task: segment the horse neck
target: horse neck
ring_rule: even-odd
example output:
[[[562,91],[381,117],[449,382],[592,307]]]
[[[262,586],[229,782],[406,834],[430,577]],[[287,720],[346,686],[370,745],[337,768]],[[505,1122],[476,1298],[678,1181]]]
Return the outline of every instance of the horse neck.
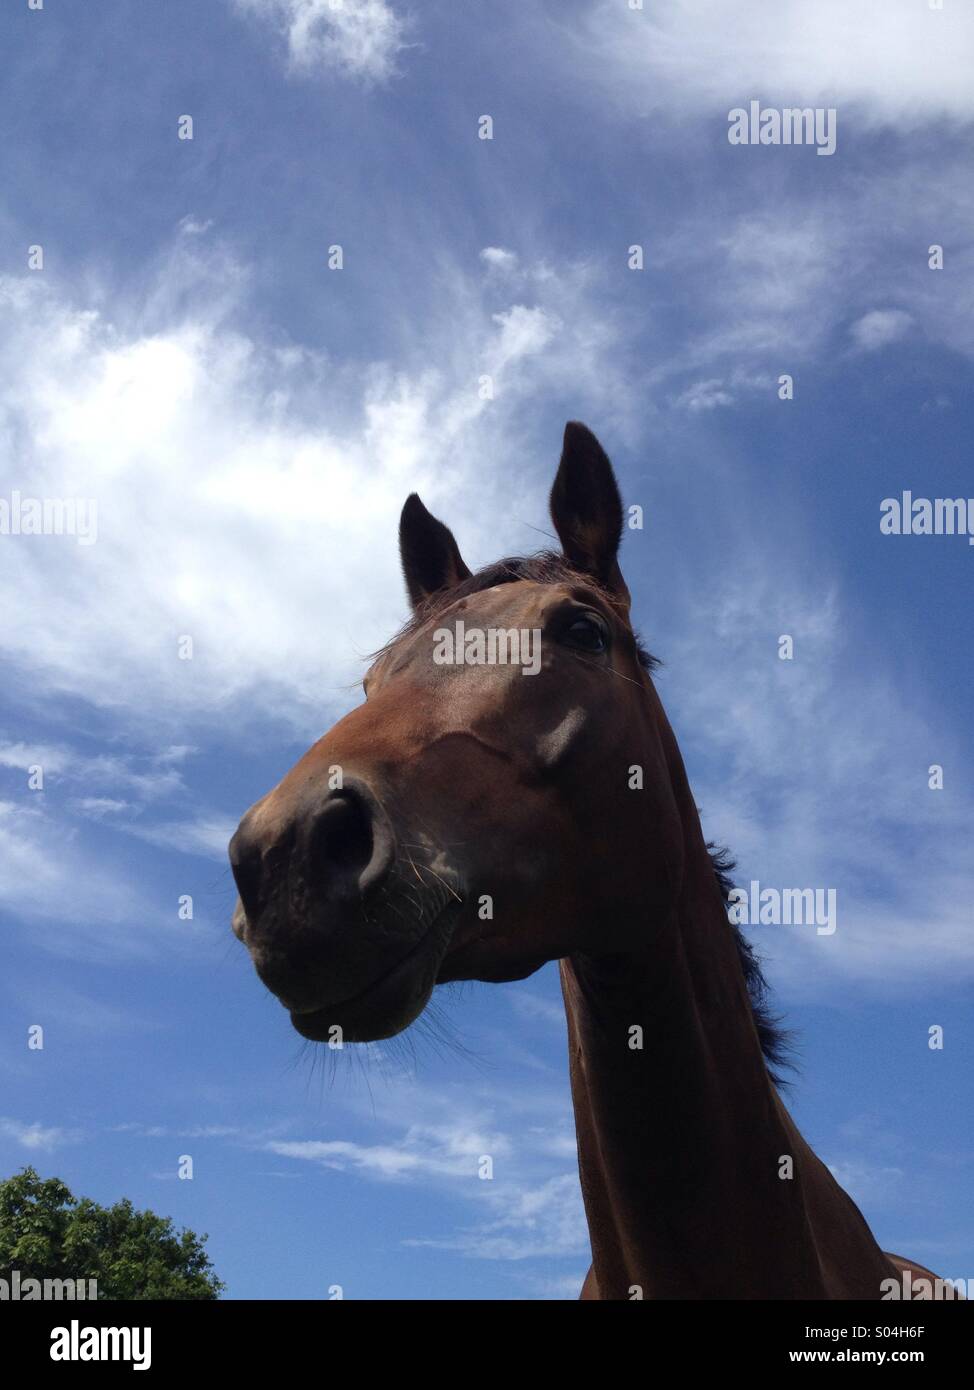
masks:
[[[581,1182],[592,1244],[594,1278],[601,1298],[877,1298],[890,1268],[857,1209],[802,1138],[768,1077],[732,932],[674,742],[671,770],[685,831],[685,874],[672,922],[632,922],[633,950],[617,957],[574,956],[562,961]]]

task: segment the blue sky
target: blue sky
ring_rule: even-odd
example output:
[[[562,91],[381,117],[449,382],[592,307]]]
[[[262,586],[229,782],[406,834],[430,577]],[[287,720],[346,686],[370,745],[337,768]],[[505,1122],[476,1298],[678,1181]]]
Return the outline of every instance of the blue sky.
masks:
[[[436,1018],[396,1042],[317,1059],[259,983],[228,927],[235,896],[224,848],[237,819],[358,696],[362,660],[405,616],[394,541],[399,507],[412,489],[452,525],[470,564],[539,547],[564,419],[582,418],[598,433],[646,527],[626,534],[622,563],[710,836],[731,845],[744,883],[837,888],[838,931],[756,927],[778,1003],[799,1035],[800,1070],[788,1099],[806,1135],[858,1201],[881,1242],[952,1277],[974,1278],[970,1093],[972,941],[971,548],[962,536],[881,536],[879,503],[888,496],[972,496],[974,13],[955,0],[935,12],[921,0],[698,3],[401,4],[399,0],[197,0],[11,3],[1,14],[0,493],[96,499],[98,540],[1,535],[0,744],[0,1173],[31,1163],[103,1202],[126,1195],[205,1232],[230,1297],[455,1297],[573,1297],[587,1268],[556,967],[518,985],[439,991]],[[728,111],[757,98],[766,106],[835,106],[837,151],[728,144]],[[475,1177],[482,1152],[495,1155],[494,1181]],[[44,1051],[26,1049],[31,1024],[44,1025]],[[176,1179],[179,1155],[194,1156],[194,1180]],[[777,659],[783,633],[795,637],[794,661]],[[931,764],[944,766],[944,790],[927,788]],[[794,400],[778,399],[780,375],[794,376]],[[481,115],[493,116],[494,140],[476,138]],[[930,245],[944,246],[944,270],[928,268]]]

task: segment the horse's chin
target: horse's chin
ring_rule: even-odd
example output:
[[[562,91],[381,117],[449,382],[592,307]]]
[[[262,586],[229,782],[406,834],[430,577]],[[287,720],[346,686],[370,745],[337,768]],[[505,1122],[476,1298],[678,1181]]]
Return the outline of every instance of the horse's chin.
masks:
[[[504,952],[494,949],[490,940],[475,943],[448,954],[437,978],[437,984],[473,980],[488,983],[507,983],[525,979],[532,975],[553,957],[546,955],[508,958]]]
[[[348,999],[314,1008],[290,1011],[291,1024],[300,1035],[312,1041],[329,1043],[333,1047],[345,1042],[369,1042],[390,1038],[403,1031],[423,1012],[437,982],[440,966],[449,946],[456,917],[454,909],[440,914],[417,945],[396,965]]]
[[[385,989],[376,989],[374,998],[351,1001],[342,1005],[330,1006],[308,1013],[291,1013],[291,1022],[296,1031],[306,1039],[335,1046],[347,1042],[373,1042],[393,1037],[409,1026],[423,1011],[432,991],[431,987],[410,992],[404,998],[388,1000]]]

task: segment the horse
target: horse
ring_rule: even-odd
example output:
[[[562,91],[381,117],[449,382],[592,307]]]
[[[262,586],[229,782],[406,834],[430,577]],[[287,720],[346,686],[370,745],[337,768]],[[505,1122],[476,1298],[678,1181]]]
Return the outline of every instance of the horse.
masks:
[[[630,595],[617,560],[625,517],[612,465],[588,427],[569,421],[549,506],[561,550],[505,559],[471,574],[451,531],[412,493],[400,515],[400,556],[412,613],[404,628],[376,656],[363,682],[365,701],[336,723],[242,819],[228,849],[239,896],[231,924],[265,985],[279,998],[298,1034],[315,1041],[370,1042],[396,1036],[422,1014],[435,986],[453,981],[512,982],[558,960],[566,1016],[579,1172],[592,1256],[581,1299],[882,1300],[905,1277],[934,1279],[929,1270],[881,1249],[858,1208],[799,1132],[778,1091],[788,1041],[769,1009],[760,961],[728,913],[728,861],[705,840],[679,749],[652,679],[656,664],[630,624]]]

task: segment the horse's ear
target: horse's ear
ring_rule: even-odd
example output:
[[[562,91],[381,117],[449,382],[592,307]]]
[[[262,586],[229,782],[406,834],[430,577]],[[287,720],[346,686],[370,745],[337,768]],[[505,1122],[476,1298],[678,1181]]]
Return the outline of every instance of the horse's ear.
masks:
[[[414,609],[436,591],[454,586],[469,576],[470,572],[460,554],[455,538],[448,527],[431,515],[415,492],[407,498],[401,514],[399,533],[400,556],[409,598]]]
[[[612,466],[597,439],[585,425],[573,421],[566,424],[562,456],[550,497],[551,516],[566,558],[576,569],[593,575],[625,605],[630,603],[630,595],[619,568],[617,557],[623,529],[623,508]]]

